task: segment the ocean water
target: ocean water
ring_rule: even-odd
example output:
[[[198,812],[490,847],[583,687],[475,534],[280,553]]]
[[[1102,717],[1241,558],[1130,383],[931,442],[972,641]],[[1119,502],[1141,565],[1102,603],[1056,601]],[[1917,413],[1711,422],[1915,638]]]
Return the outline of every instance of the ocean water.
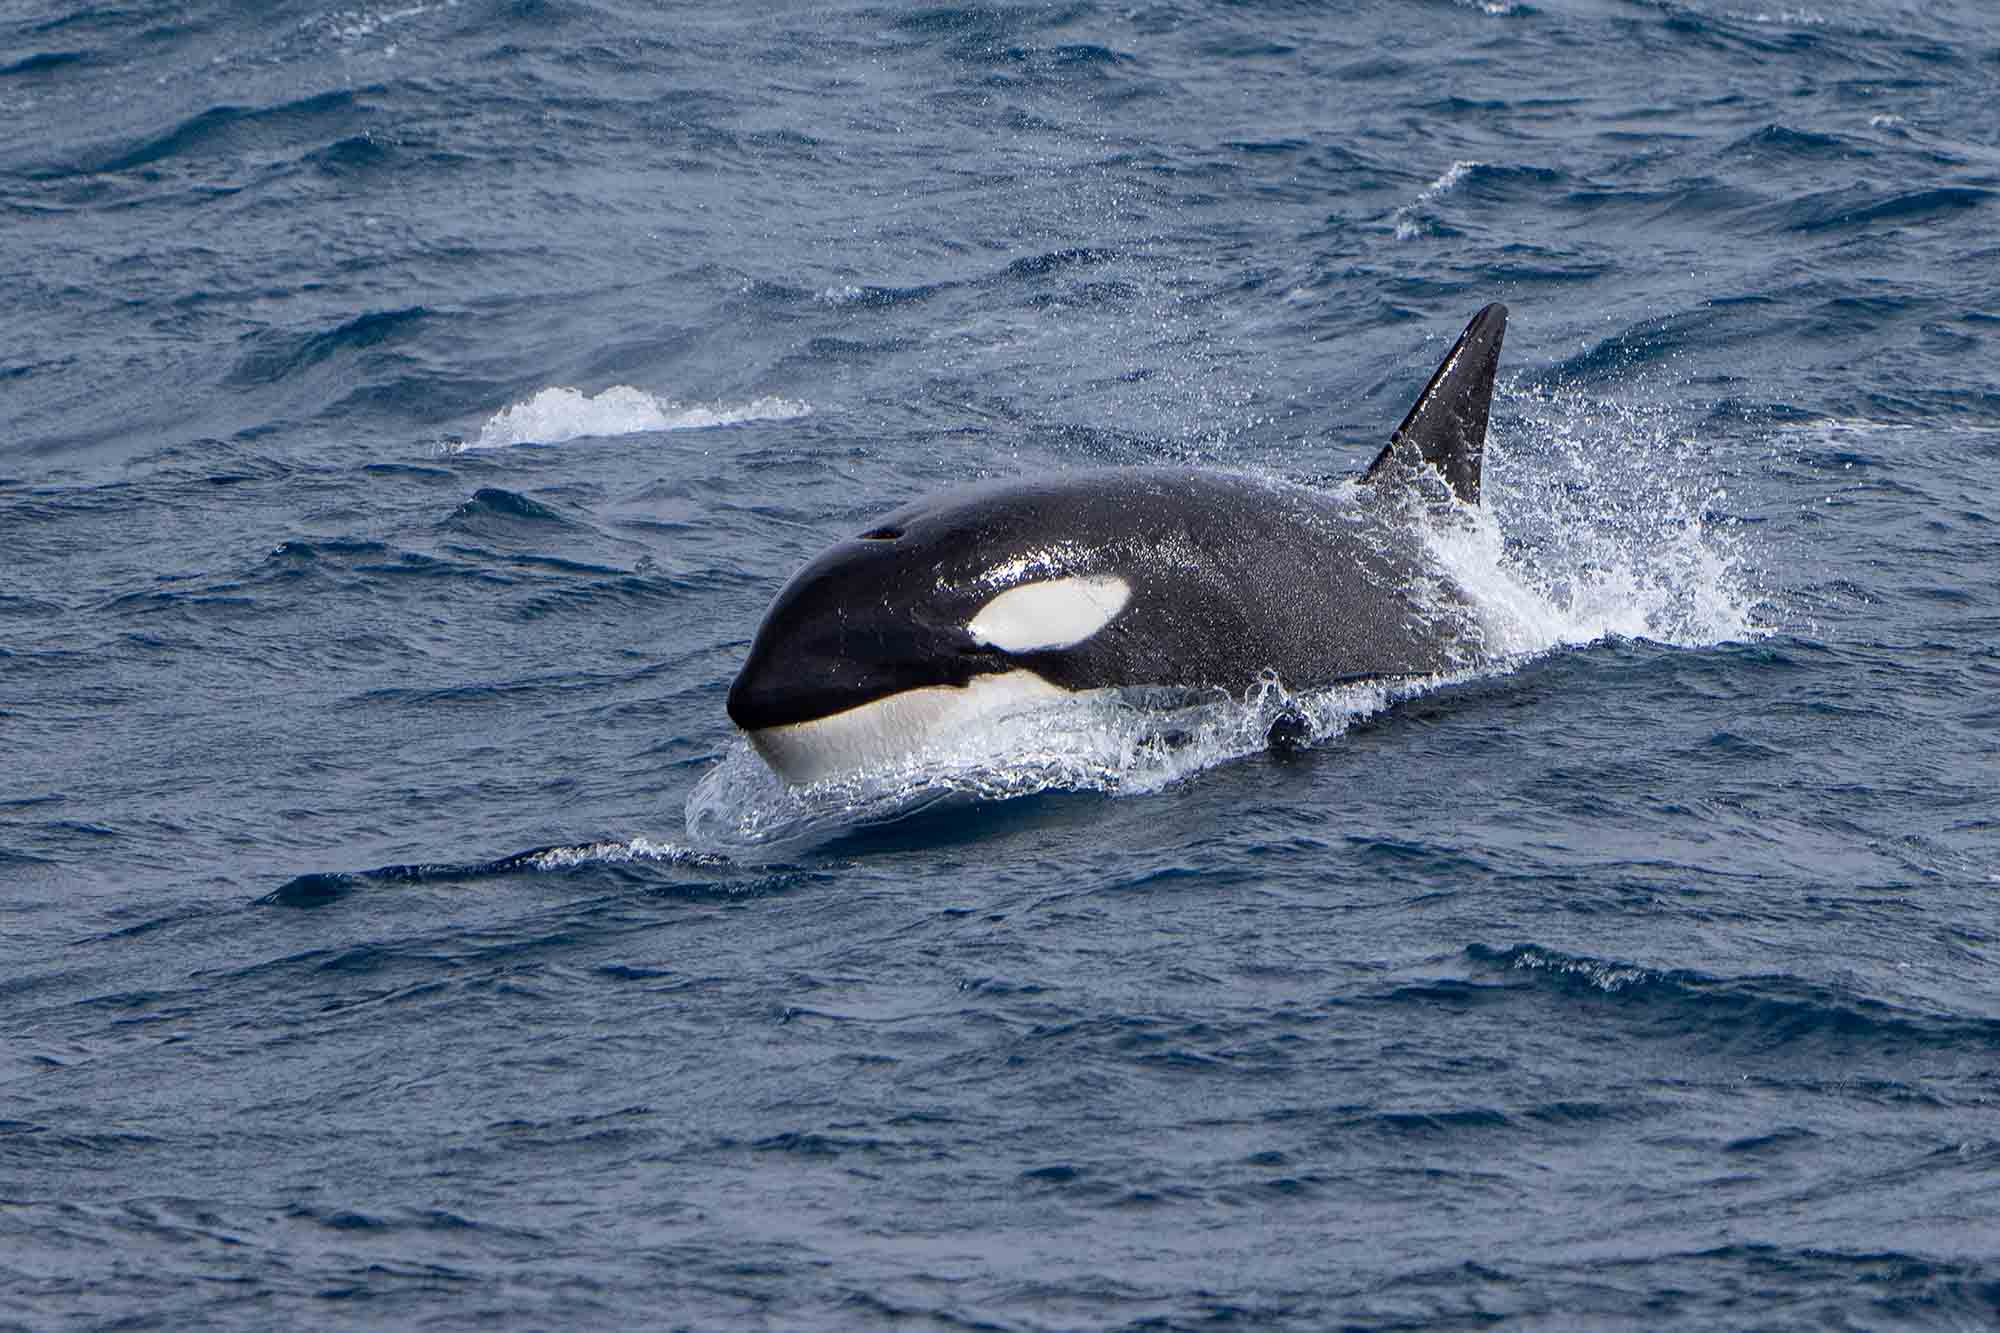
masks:
[[[51,1327],[1986,1328],[2000,1320],[2000,310],[2000,13],[1984,0],[1610,0],[660,7],[609,0],[20,4],[0,10],[0,1326]],[[1318,694],[1304,751],[1266,751],[1257,696],[1197,708],[1171,751],[1111,706],[1033,718],[969,754],[802,793],[774,782],[731,730],[722,700],[765,606],[794,567],[871,516],[952,483],[1166,461],[1338,484],[1378,449],[1468,315],[1490,299],[1512,308],[1480,517],[1434,535],[1505,659],[1444,681]]]

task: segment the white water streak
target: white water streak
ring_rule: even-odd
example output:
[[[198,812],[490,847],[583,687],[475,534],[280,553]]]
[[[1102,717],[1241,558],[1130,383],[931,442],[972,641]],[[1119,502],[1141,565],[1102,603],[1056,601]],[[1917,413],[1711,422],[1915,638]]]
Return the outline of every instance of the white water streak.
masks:
[[[1409,240],[1421,235],[1423,228],[1419,218],[1423,209],[1439,197],[1453,190],[1464,178],[1469,171],[1486,164],[1472,160],[1458,160],[1444,173],[1421,191],[1412,202],[1397,210],[1391,217],[1397,240]]]

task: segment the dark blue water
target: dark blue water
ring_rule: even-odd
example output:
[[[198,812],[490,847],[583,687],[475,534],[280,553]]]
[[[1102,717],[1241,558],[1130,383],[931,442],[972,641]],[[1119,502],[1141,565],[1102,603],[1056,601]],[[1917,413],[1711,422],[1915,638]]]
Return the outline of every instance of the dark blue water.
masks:
[[[1141,5],[656,7],[608,1],[25,4],[0,14],[0,1319],[26,1327],[537,1326],[1976,1328],[2000,1321],[2000,510],[2000,14],[1982,0]],[[1126,749],[1108,721],[1061,753],[813,800],[776,788],[732,733],[722,699],[765,604],[797,563],[883,509],[959,481],[1156,460],[1336,479],[1377,450],[1467,316],[1496,298],[1512,308],[1482,524],[1446,552],[1512,654],[1502,668],[1409,694],[1345,697],[1304,753],[1269,753],[1224,717],[1171,761]]]

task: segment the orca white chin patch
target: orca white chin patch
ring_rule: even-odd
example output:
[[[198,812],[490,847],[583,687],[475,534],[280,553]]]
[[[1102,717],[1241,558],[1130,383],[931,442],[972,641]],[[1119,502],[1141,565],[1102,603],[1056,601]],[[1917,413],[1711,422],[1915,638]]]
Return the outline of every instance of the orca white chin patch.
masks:
[[[1082,642],[1106,627],[1125,607],[1131,596],[1131,585],[1118,576],[1078,576],[1024,583],[999,594],[986,603],[967,624],[966,629],[977,642],[1012,653],[1065,648]]]
[[[1028,670],[973,677],[964,687],[938,686],[908,690],[816,720],[766,728],[747,734],[752,745],[769,766],[789,783],[805,783],[878,767],[917,755],[985,720],[1041,702],[1072,694]]]

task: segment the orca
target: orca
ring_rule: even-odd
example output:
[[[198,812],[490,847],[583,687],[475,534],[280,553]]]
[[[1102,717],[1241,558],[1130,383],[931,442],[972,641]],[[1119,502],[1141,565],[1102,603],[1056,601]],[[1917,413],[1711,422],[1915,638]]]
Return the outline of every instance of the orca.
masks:
[[[804,565],[777,594],[728,693],[727,712],[765,762],[787,782],[806,783],[890,764],[979,721],[1085,691],[1139,687],[1246,692],[1269,680],[1295,691],[1355,681],[1422,677],[1477,664],[1480,638],[1463,593],[1428,559],[1416,518],[1439,503],[1478,504],[1483,450],[1507,310],[1493,303],[1474,316],[1386,446],[1353,485],[1332,489],[1189,467],[1148,466],[1093,469],[965,487],[895,509]],[[1298,732],[1297,719],[1279,719],[1288,739]]]

